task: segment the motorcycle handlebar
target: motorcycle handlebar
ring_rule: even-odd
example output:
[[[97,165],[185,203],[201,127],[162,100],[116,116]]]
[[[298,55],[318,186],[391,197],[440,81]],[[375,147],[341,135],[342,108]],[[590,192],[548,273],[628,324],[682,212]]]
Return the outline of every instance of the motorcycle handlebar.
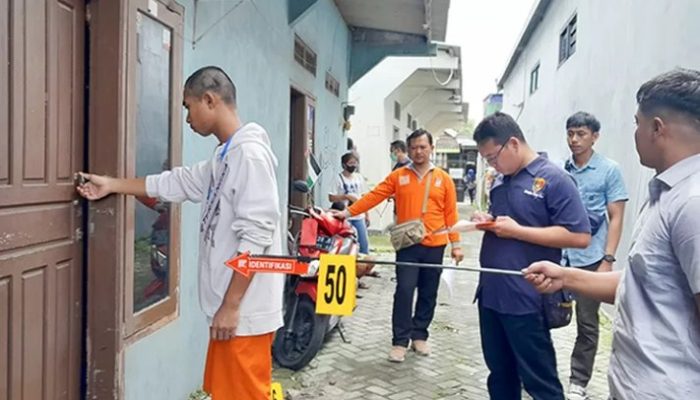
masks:
[[[288,205],[288,209],[291,214],[310,216],[310,211],[319,214],[321,214],[325,212],[324,210],[318,207],[314,206],[309,210],[304,208],[292,205]]]
[[[310,217],[310,214],[305,211],[301,210],[291,209],[289,211],[292,216]]]

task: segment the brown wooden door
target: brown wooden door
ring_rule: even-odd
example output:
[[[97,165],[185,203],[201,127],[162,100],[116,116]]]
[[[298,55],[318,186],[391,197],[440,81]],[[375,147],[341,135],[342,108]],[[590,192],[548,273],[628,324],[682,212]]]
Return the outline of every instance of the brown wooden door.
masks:
[[[0,0],[0,133],[0,399],[78,399],[80,395],[81,323],[83,283],[81,211],[73,186],[73,174],[83,166],[84,29],[85,21],[83,0]]]

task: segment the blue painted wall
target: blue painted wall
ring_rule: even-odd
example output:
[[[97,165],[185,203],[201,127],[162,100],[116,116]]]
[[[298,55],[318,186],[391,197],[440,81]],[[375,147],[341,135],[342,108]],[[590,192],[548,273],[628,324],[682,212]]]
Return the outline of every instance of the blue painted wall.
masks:
[[[197,6],[196,33],[194,29],[194,1],[181,2],[185,8],[184,79],[197,68],[206,65],[219,65],[228,72],[238,89],[239,111],[243,121],[257,121],[269,131],[280,165],[277,171],[280,199],[287,199],[289,152],[289,111],[290,85],[294,85],[316,98],[315,153],[324,171],[316,193],[318,202],[331,190],[335,173],[339,171],[339,160],[345,149],[346,137],[341,128],[343,102],[347,101],[349,53],[349,31],[332,0],[320,0],[292,25],[288,25],[286,3],[279,0],[200,1]],[[187,395],[201,386],[208,331],[207,323],[199,308],[197,288],[197,254],[199,205],[185,204],[182,209],[180,314],[177,319],[149,336],[127,345],[124,353],[125,399],[144,399],[155,400],[186,399]],[[210,156],[216,141],[197,137],[183,121],[183,163],[187,166]],[[294,61],[293,48],[295,32],[317,53],[317,75],[313,76]],[[327,70],[341,83],[339,98],[326,90],[324,83]]]
[[[316,119],[314,152],[317,160],[323,170],[320,181],[314,191],[316,203],[325,206],[329,206],[327,193],[334,190],[335,176],[341,170],[340,158],[346,151],[346,136],[342,129],[342,109],[347,101],[350,57],[350,32],[332,0],[320,1],[302,16],[292,27],[290,46],[293,46],[293,34],[297,35],[317,53],[317,72],[315,77],[292,60],[290,66],[290,79],[294,85],[306,89],[316,100]],[[326,72],[330,73],[340,84],[340,93],[338,98],[324,87]]]

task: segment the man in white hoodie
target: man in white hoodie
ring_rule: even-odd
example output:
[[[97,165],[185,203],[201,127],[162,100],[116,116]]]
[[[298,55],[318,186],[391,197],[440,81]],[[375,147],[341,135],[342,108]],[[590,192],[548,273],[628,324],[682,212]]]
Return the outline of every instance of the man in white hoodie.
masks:
[[[185,82],[183,106],[188,110],[187,122],[194,131],[205,137],[213,134],[220,141],[211,158],[189,167],[181,167],[143,178],[121,179],[83,173],[88,182],[76,188],[80,194],[90,200],[96,200],[113,193],[155,197],[171,202],[193,201],[203,203],[200,220],[199,263],[199,290],[200,304],[210,323],[210,339],[204,377],[204,389],[216,400],[268,400],[270,395],[271,371],[271,346],[274,332],[283,324],[282,312],[283,274],[252,274],[248,277],[235,273],[224,264],[226,260],[242,252],[282,254],[281,218],[275,171],[277,161],[271,149],[268,135],[262,127],[254,123],[242,125],[237,112],[235,86],[222,69],[209,66],[194,72]]]

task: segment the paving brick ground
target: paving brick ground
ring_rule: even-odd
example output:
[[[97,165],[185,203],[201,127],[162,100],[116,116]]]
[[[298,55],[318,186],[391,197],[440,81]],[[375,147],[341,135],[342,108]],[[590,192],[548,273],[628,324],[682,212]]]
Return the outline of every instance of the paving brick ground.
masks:
[[[359,292],[364,297],[358,300],[358,306],[352,317],[343,320],[351,343],[343,343],[338,334],[334,332],[312,363],[303,370],[296,372],[277,368],[273,377],[284,386],[288,399],[388,399],[392,400],[413,399],[487,399],[486,384],[487,371],[481,352],[477,310],[472,301],[478,276],[470,272],[460,272],[457,276],[453,295],[450,299],[445,288],[441,287],[436,315],[432,325],[430,342],[434,351],[430,357],[420,357],[411,352],[403,364],[391,364],[386,358],[391,342],[391,309],[394,286],[393,267],[378,267],[382,278],[364,278],[371,288]],[[609,323],[601,328],[601,344],[599,349],[593,378],[588,390],[592,399],[607,399],[607,387],[606,374],[610,350],[610,336]],[[568,383],[570,355],[576,332],[574,323],[567,327],[553,331],[560,377],[564,384]],[[479,234],[468,234],[463,237],[466,258],[464,265],[477,266]],[[463,207],[465,215],[469,210]]]

